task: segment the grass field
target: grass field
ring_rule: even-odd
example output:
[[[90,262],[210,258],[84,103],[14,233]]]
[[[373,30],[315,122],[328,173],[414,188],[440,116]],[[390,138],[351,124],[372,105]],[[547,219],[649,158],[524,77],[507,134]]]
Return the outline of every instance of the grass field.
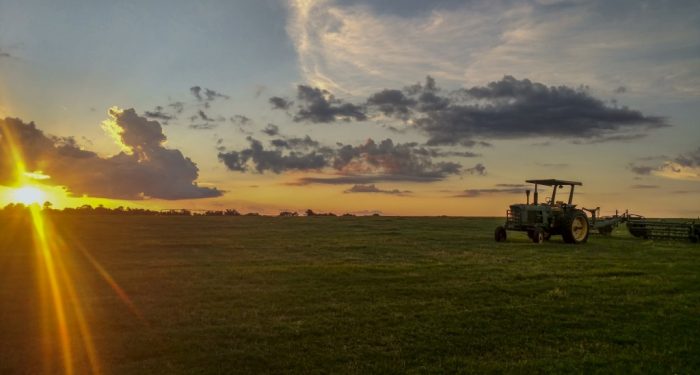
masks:
[[[630,237],[622,227],[609,238],[592,236],[585,246],[564,245],[559,237],[542,245],[533,244],[523,234],[513,234],[505,244],[493,242],[493,229],[502,219],[451,218],[325,217],[131,217],[109,216],[79,217],[55,216],[56,231],[70,246],[54,256],[72,278],[103,372],[116,374],[296,373],[594,372],[697,373],[700,369],[700,245],[677,242],[646,241]],[[0,229],[0,373],[63,372],[55,324],[38,282],[43,271],[31,246],[29,222],[3,219]],[[82,251],[90,253],[127,294],[144,319],[139,319],[111,288]],[[90,369],[78,334],[70,337],[76,374]],[[79,322],[67,319],[67,332],[79,332]]]

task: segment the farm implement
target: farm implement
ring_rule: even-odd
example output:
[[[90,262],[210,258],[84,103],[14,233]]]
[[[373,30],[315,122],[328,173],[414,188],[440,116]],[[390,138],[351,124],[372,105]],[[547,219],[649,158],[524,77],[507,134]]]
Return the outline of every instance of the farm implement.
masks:
[[[582,182],[551,179],[529,180],[525,182],[534,184],[533,200],[530,204],[530,190],[526,190],[526,203],[512,204],[507,212],[505,224],[496,228],[494,237],[498,243],[507,240],[507,231],[516,231],[527,232],[529,238],[534,242],[539,244],[549,239],[553,235],[561,235],[565,243],[578,244],[587,242],[590,232],[595,229],[599,234],[606,236],[610,235],[614,229],[625,222],[629,231],[635,237],[650,239],[690,240],[696,244],[700,239],[700,223],[693,221],[652,220],[625,211],[622,215],[617,212],[610,216],[600,216],[600,206],[594,209],[578,208],[573,202],[573,198],[575,186],[581,186]],[[539,201],[538,186],[547,186],[552,188],[551,197],[546,198],[544,204]],[[557,200],[557,191],[569,186],[568,198],[566,202]],[[590,212],[590,217],[585,212]]]
[[[688,240],[696,244],[700,239],[700,224],[695,221],[677,221],[671,220],[649,219],[639,216],[628,218],[627,225],[630,234],[636,237],[646,239],[659,239],[682,240]]]

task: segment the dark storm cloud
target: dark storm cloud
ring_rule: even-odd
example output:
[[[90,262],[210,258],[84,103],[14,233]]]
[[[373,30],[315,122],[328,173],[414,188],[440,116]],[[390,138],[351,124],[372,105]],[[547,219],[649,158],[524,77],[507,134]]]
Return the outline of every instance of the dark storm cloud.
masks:
[[[434,161],[432,156],[424,151],[414,143],[396,144],[389,138],[377,143],[370,138],[366,143],[357,146],[340,144],[333,148],[322,146],[308,136],[304,138],[282,138],[271,140],[272,150],[265,150],[261,142],[249,137],[250,147],[244,150],[218,154],[219,158],[231,170],[243,172],[253,170],[259,172],[271,171],[275,173],[280,173],[287,170],[319,170],[325,168],[333,168],[338,175],[329,179],[322,178],[318,183],[329,183],[364,184],[370,182],[393,180],[398,181],[407,181],[428,182],[442,180],[452,175],[460,174],[462,166],[458,163],[442,161]],[[314,179],[301,179],[300,184],[314,183]]]
[[[268,99],[270,103],[271,104],[273,109],[278,109],[287,110],[292,106],[293,102],[281,97],[272,97]]]
[[[299,103],[296,113],[294,115],[294,121],[299,122],[326,123],[337,121],[348,121],[352,120],[361,121],[367,119],[364,109],[360,106],[337,99],[328,91],[300,84],[297,88],[297,96]]]
[[[278,173],[290,170],[318,170],[328,165],[327,156],[320,154],[315,150],[305,153],[294,151],[284,154],[280,149],[270,150],[265,150],[261,142],[248,136],[250,147],[241,151],[234,151],[226,153],[219,153],[218,157],[226,166],[229,170],[244,172],[249,171],[252,169],[260,173],[267,171]]]
[[[13,56],[7,52],[6,52],[1,49],[0,50],[0,58],[10,58]]]
[[[387,190],[381,189],[377,187],[373,184],[364,185],[360,184],[354,184],[351,188],[344,191],[344,193],[377,193],[381,194],[398,195],[400,196],[412,193],[409,191],[402,191],[397,189]]]
[[[276,125],[269,123],[262,131],[262,133],[266,134],[269,136],[275,136],[279,134],[279,127]]]
[[[450,91],[443,90],[437,86],[433,78],[427,77],[425,82],[409,86],[401,90],[386,89],[370,95],[363,106],[340,101],[327,91],[302,85],[298,87],[299,108],[294,117],[295,121],[305,121],[323,123],[338,121],[365,120],[371,115],[380,114],[409,122],[417,129],[429,136],[428,145],[450,145],[459,144],[470,147],[478,144],[486,139],[507,139],[541,137],[568,139],[580,144],[634,140],[644,137],[650,130],[669,126],[664,118],[644,114],[626,107],[610,106],[604,101],[593,96],[586,87],[550,86],[524,79],[520,80],[506,75],[503,79],[485,85]]]
[[[660,188],[658,187],[660,186],[656,185],[637,184],[630,187],[633,189],[655,189]]]
[[[0,121],[0,184],[12,184],[18,177],[13,175],[14,165],[9,147],[16,146],[21,150],[22,158],[28,171],[40,170],[51,177],[48,181],[54,184],[66,186],[72,194],[119,199],[143,199],[147,198],[172,199],[189,199],[221,196],[222,192],[214,188],[201,187],[197,185],[198,169],[195,163],[175,149],[168,149],[163,146],[166,140],[159,123],[137,115],[133,109],[122,110],[111,109],[109,113],[111,120],[108,128],[131,153],[122,152],[111,157],[103,158],[93,152],[80,149],[73,138],[59,138],[47,136],[32,123],[25,123],[18,119],[7,118]]]

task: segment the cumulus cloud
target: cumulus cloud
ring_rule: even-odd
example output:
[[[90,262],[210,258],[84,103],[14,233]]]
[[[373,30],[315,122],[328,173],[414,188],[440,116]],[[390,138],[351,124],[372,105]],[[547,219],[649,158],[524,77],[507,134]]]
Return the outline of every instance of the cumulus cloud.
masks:
[[[351,183],[364,184],[377,181],[406,181],[429,182],[442,180],[452,175],[461,174],[462,166],[454,162],[433,160],[433,156],[415,143],[394,143],[390,138],[377,143],[371,139],[364,143],[356,146],[339,144],[334,148],[323,146],[308,136],[303,138],[285,138],[275,139],[270,142],[273,149],[265,149],[261,142],[249,137],[250,147],[243,150],[219,154],[219,159],[231,170],[244,172],[253,170],[259,172],[271,171],[275,173],[281,173],[288,170],[321,170],[325,168],[333,169],[335,176],[317,179],[301,179],[299,183]]]
[[[270,105],[271,104],[273,109],[279,109],[286,110],[290,108],[292,106],[293,102],[281,97],[273,97],[269,98]]]
[[[668,126],[664,118],[646,115],[637,110],[609,105],[604,101],[595,97],[583,87],[549,86],[526,79],[519,80],[511,76],[505,76],[501,80],[492,82],[487,85],[448,91],[438,88],[433,77],[427,77],[425,83],[412,85],[400,90],[383,90],[369,96],[364,106],[341,102],[325,90],[299,85],[301,106],[295,116],[296,121],[327,122],[342,120],[366,120],[368,114],[378,113],[400,119],[429,136],[428,145],[455,145],[473,146],[486,139],[508,139],[534,137],[544,137],[568,139],[575,143],[591,143],[634,140],[644,137],[648,131]]]
[[[387,190],[381,189],[377,187],[373,184],[364,185],[360,184],[355,184],[350,188],[344,191],[344,193],[374,193],[394,195],[402,196],[403,195],[410,194],[411,192],[406,190],[402,191],[397,189]]]
[[[661,164],[653,165],[640,165],[633,163],[628,164],[629,170],[638,175],[653,175],[666,178],[688,180],[700,180],[700,147],[695,150],[681,154],[673,158],[665,160]],[[652,158],[646,158],[650,160],[658,159],[657,156]]]
[[[176,199],[206,198],[219,196],[223,193],[215,188],[197,186],[198,167],[178,150],[163,147],[166,138],[159,123],[138,115],[133,109],[121,110],[113,107],[109,112],[109,120],[104,123],[104,127],[121,147],[123,151],[111,157],[102,157],[92,151],[82,150],[72,138],[57,138],[46,135],[32,123],[25,123],[18,119],[7,118],[0,121],[0,183],[7,185],[14,183],[18,177],[12,174],[15,166],[10,151],[11,146],[19,149],[27,170],[32,171],[39,170],[51,177],[50,183],[67,187],[71,194],[120,199],[143,199],[147,198]]]
[[[278,173],[290,170],[318,170],[326,166],[328,163],[326,156],[314,150],[308,153],[293,151],[285,154],[279,149],[269,150],[265,150],[261,142],[248,136],[250,147],[241,151],[233,151],[226,153],[219,153],[218,157],[226,166],[230,170],[243,172],[254,170],[260,173],[267,171]]]
[[[332,95],[329,91],[300,84],[297,88],[298,107],[293,120],[297,122],[327,123],[340,120],[345,121],[355,120],[359,121],[366,120],[367,118],[363,108],[354,104],[344,102]]]

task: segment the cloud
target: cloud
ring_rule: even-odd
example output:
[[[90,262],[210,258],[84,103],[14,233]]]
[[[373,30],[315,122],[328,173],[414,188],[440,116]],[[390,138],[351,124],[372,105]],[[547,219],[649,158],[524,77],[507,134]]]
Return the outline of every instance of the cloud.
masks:
[[[643,136],[645,131],[668,126],[663,118],[645,115],[638,111],[625,108],[608,107],[603,101],[592,96],[585,89],[576,89],[565,86],[549,86],[526,79],[519,80],[511,76],[506,76],[499,81],[492,82],[485,86],[477,86],[452,92],[452,98],[442,97],[450,102],[446,107],[422,111],[415,121],[416,125],[430,136],[429,144],[451,144],[472,140],[477,137],[491,139],[538,137],[566,138],[576,140],[595,141],[635,139]]]
[[[230,120],[233,124],[240,125],[247,125],[251,123],[252,121],[251,119],[243,115],[238,114],[231,117],[230,116]]]
[[[229,170],[243,172],[254,170],[260,173],[268,171],[278,174],[289,170],[318,170],[328,165],[327,157],[314,150],[308,153],[294,151],[284,154],[280,149],[269,150],[265,150],[261,142],[248,136],[250,147],[241,151],[233,151],[226,153],[219,153],[218,157],[226,166]]]
[[[567,139],[579,144],[634,140],[645,137],[648,131],[669,126],[664,118],[646,115],[638,111],[624,107],[610,106],[603,101],[593,96],[584,87],[549,86],[526,79],[519,80],[509,75],[486,85],[448,91],[440,89],[433,78],[428,76],[423,84],[414,84],[401,90],[385,89],[369,96],[362,106],[337,100],[329,91],[302,85],[298,87],[300,105],[294,117],[295,121],[307,121],[317,123],[354,120],[361,121],[378,114],[395,118],[407,123],[428,136],[428,145],[461,145],[469,147],[484,143],[484,139],[551,138]]]
[[[627,88],[624,86],[619,86],[612,91],[617,94],[622,94],[627,92]]]
[[[148,198],[171,199],[189,199],[221,196],[223,192],[215,188],[197,186],[198,167],[178,150],[163,147],[166,138],[159,123],[138,115],[133,109],[121,110],[113,107],[109,112],[109,119],[104,124],[105,130],[112,135],[123,151],[111,157],[102,157],[91,151],[81,149],[72,138],[60,138],[48,136],[38,129],[34,123],[25,123],[18,119],[8,118],[0,121],[0,184],[11,185],[18,179],[12,172],[16,169],[9,148],[14,147],[20,150],[26,169],[30,171],[40,170],[45,174],[51,176],[50,183],[67,187],[72,194],[119,199],[144,199]]]
[[[144,111],[144,117],[161,122],[162,124],[167,125],[169,121],[175,118],[173,115],[167,113],[162,106],[156,106],[153,111]]]
[[[367,118],[362,107],[337,99],[328,91],[300,84],[297,88],[297,96],[299,104],[296,112],[294,115],[294,121],[298,122],[327,123],[340,120],[345,121],[355,120],[360,121],[366,120]]]
[[[394,195],[401,196],[412,193],[409,191],[403,191],[396,189],[389,190],[385,190],[378,188],[373,184],[366,185],[356,184],[351,187],[351,188],[344,191],[344,193],[376,193]]]
[[[271,104],[273,109],[279,109],[286,110],[290,108],[292,106],[293,102],[281,97],[273,97],[269,98],[270,105]]]
[[[634,173],[640,175],[653,175],[665,178],[687,180],[700,180],[700,146],[698,149],[685,153],[679,155],[673,158],[666,160],[659,164],[653,166],[645,165],[638,165],[634,163],[629,163],[628,168]],[[651,161],[659,157],[641,158],[640,160]]]
[[[630,187],[633,189],[656,189],[660,187],[657,185],[638,184],[637,184]]]
[[[465,169],[466,172],[473,175],[482,175],[480,176],[486,175],[486,168],[483,164],[479,163],[473,167]]]
[[[319,142],[310,138],[307,134],[304,138],[296,137],[289,137],[274,139],[269,142],[275,147],[293,150],[299,150],[318,149],[321,147]]]
[[[640,175],[650,175],[652,171],[653,171],[657,168],[656,167],[648,166],[643,166],[632,164],[631,164],[627,167],[634,173]]]
[[[510,195],[519,194],[524,191],[524,187],[515,187],[497,188],[471,189],[467,189],[460,193],[453,196],[453,197],[472,198],[479,197],[485,195],[496,195],[505,194]]]
[[[279,127],[276,125],[269,123],[262,131],[263,133],[268,135],[269,136],[275,136],[279,134]]]
[[[0,50],[0,58],[11,58],[12,56],[11,54],[7,52],[2,50],[1,48]]]
[[[475,85],[498,79],[505,73],[529,77],[536,80],[555,79],[554,84],[575,85],[585,81],[598,92],[609,93],[622,85],[636,93],[646,92],[656,97],[700,95],[700,79],[697,74],[697,54],[695,48],[699,26],[696,18],[700,5],[696,2],[649,3],[642,6],[633,2],[624,6],[608,1],[577,1],[553,3],[549,1],[456,1],[449,7],[435,5],[446,1],[420,2],[424,12],[406,11],[417,7],[405,2],[382,2],[320,0],[316,1],[290,0],[287,33],[296,51],[303,80],[311,85],[343,94],[362,95],[387,87],[394,87],[413,77],[430,74],[451,85]]]
[[[415,143],[394,143],[390,138],[377,143],[371,139],[357,146],[340,144],[333,148],[322,146],[308,136],[304,138],[283,138],[275,139],[270,142],[274,149],[265,150],[261,142],[248,136],[250,147],[244,150],[218,154],[219,158],[230,170],[244,172],[249,171],[281,173],[288,170],[313,170],[332,169],[336,175],[330,178],[310,179],[300,179],[301,184],[314,183],[355,183],[362,184],[378,181],[406,181],[429,182],[442,180],[452,175],[460,175],[462,166],[454,162],[432,160],[433,156]]]

